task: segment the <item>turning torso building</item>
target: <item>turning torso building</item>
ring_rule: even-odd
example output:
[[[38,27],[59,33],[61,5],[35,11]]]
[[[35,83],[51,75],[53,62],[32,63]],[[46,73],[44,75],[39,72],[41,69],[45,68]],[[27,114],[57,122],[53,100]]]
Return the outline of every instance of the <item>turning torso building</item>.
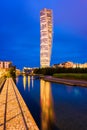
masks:
[[[52,10],[51,10],[44,8],[44,9],[40,11],[40,66],[43,67],[49,67],[50,65],[51,55],[52,41],[52,26],[53,28],[52,21]]]

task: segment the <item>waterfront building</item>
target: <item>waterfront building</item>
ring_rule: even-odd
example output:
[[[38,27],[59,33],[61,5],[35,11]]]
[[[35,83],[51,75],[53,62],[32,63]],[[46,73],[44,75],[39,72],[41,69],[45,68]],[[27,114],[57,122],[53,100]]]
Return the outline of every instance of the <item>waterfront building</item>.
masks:
[[[62,65],[64,65],[64,68],[73,68],[73,62],[67,61],[69,62],[66,62]]]
[[[67,62],[66,62],[58,64],[54,64],[53,66],[54,68],[58,67],[63,68],[87,68],[87,63],[82,64],[80,63],[74,63],[69,61]]]
[[[87,63],[82,63],[84,64],[78,63],[75,64],[74,62],[73,67],[74,68],[87,68]]]
[[[17,76],[21,75],[21,70],[20,69],[16,69],[16,74]]]
[[[8,68],[12,67],[12,62],[8,61],[0,61],[0,68],[4,69],[2,68],[6,69],[10,69]]]
[[[40,66],[43,67],[49,67],[50,65],[51,55],[52,41],[52,30],[53,26],[52,19],[52,10],[51,10],[44,8],[44,9],[40,11]]]
[[[32,74],[33,73],[33,69],[28,67],[24,67],[23,70],[23,74]]]
[[[4,66],[3,62],[1,60],[0,62],[0,68],[3,68]]]
[[[84,63],[83,66],[85,68],[87,68],[87,63]]]
[[[73,68],[73,64],[74,66],[73,62],[67,61],[69,62],[65,62],[58,64],[54,64],[53,67],[56,68],[54,67],[66,68]]]
[[[12,62],[6,61],[4,63],[4,68],[8,68],[12,67]]]
[[[8,75],[9,70],[12,68],[13,71],[15,71],[16,67],[12,65],[12,62],[8,61],[0,61],[0,77],[7,75]]]

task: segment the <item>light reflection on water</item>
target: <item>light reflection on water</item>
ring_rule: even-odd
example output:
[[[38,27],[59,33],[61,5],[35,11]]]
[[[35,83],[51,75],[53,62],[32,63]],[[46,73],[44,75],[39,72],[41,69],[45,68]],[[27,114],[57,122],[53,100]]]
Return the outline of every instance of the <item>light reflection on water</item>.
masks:
[[[31,77],[32,83],[32,89],[34,86],[34,76]]]
[[[16,77],[16,83],[18,83],[19,79],[19,77]]]
[[[23,86],[25,91],[28,83],[28,89],[30,92],[30,84],[33,89],[34,85],[34,76],[25,76],[24,74],[23,79]]]
[[[51,88],[50,84],[51,86],[50,82],[45,82],[44,80],[40,80],[40,96],[41,110],[41,130],[50,130],[52,126],[54,123],[54,115],[53,102],[51,90]]]
[[[30,92],[30,76],[28,76],[28,89]]]
[[[27,77],[25,76],[23,76],[23,81],[24,91],[26,88]]]
[[[26,76],[23,77],[21,76],[18,81],[18,78],[16,79],[18,88],[24,99],[30,111],[34,118],[40,129],[41,130],[87,130],[87,88],[76,86],[67,86],[63,84],[59,84],[48,82],[43,81],[45,80],[35,80],[35,78],[34,77]]]

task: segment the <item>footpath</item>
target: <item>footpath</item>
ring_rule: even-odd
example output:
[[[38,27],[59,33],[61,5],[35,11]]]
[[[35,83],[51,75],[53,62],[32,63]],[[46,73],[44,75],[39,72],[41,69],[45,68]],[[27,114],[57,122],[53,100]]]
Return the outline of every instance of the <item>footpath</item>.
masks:
[[[54,82],[58,83],[63,84],[74,86],[78,86],[87,87],[87,81],[79,80],[69,79],[55,78],[51,76],[46,76],[42,78],[46,81]]]
[[[36,124],[34,120],[25,103],[17,88],[17,87],[12,79],[13,78],[8,78],[6,81],[0,94],[0,130],[39,130],[39,129]]]

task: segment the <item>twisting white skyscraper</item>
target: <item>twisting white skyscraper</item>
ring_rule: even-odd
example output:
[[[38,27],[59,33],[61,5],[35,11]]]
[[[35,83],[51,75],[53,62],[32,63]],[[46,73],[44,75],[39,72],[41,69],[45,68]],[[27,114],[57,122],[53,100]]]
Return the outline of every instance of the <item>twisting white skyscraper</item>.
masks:
[[[44,9],[40,11],[40,66],[43,67],[49,67],[50,65],[51,55],[52,41],[52,31],[53,27],[52,22],[52,10],[51,10],[44,8]]]

